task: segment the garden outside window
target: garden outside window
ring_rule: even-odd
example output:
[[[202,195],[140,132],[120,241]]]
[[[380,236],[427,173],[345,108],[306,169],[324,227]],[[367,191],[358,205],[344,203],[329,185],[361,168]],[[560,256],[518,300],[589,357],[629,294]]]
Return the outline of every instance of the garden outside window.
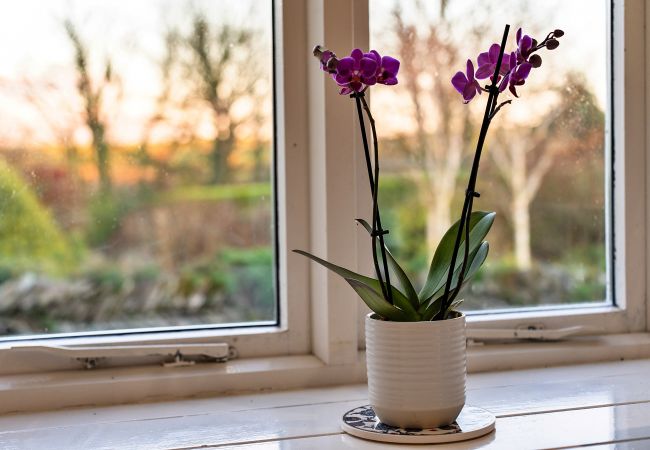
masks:
[[[298,247],[360,272],[373,273],[366,231],[355,228],[354,218],[370,217],[369,194],[355,112],[310,56],[311,44],[324,43],[332,50],[379,47],[403,61],[396,91],[375,90],[369,100],[378,122],[384,174],[379,200],[386,215],[387,243],[414,276],[424,272],[441,229],[456,218],[459,201],[453,194],[464,183],[477,112],[465,107],[449,82],[461,55],[474,53],[477,37],[499,38],[505,22],[537,32],[556,24],[567,32],[563,42],[521,95],[529,99],[504,110],[505,119],[489,138],[476,208],[497,210],[489,264],[465,296],[470,328],[565,327],[581,324],[597,335],[647,331],[646,282],[645,2],[613,2],[484,2],[479,11],[466,1],[301,1],[168,3],[151,0],[129,9],[109,0],[38,7],[36,1],[5,5],[6,35],[33,13],[47,36],[32,32],[3,56],[5,133],[0,150],[7,194],[0,211],[15,220],[12,205],[28,218],[36,244],[29,254],[10,253],[21,245],[16,238],[0,258],[8,258],[0,291],[31,289],[32,296],[0,313],[4,326],[0,357],[5,375],[79,368],[79,363],[7,350],[14,345],[164,345],[226,343],[238,351],[239,361],[172,372],[146,371],[147,380],[163,393],[168,379],[211,379],[212,370],[234,390],[359,381],[363,376],[363,305],[342,280],[289,251]],[[179,396],[227,389],[206,380],[206,386],[177,383]],[[84,299],[66,303],[52,293],[43,298],[44,282]],[[68,371],[81,385],[104,375]],[[120,397],[128,402],[139,398],[134,389]],[[82,337],[46,335],[55,332],[80,332]],[[250,375],[234,376],[244,366]],[[233,65],[216,63],[227,56]],[[279,369],[284,377],[267,377]]]

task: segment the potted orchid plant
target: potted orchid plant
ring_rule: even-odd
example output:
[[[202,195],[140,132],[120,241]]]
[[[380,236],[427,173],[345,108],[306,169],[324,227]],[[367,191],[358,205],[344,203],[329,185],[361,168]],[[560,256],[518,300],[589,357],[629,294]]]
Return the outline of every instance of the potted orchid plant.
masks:
[[[476,187],[480,159],[490,125],[497,114],[511,99],[499,102],[499,95],[507,89],[514,97],[518,97],[517,89],[525,84],[533,69],[542,66],[541,49],[556,49],[563,32],[555,29],[539,42],[519,29],[516,33],[516,47],[510,52],[505,52],[509,29],[506,24],[501,43],[493,43],[487,51],[478,55],[476,71],[472,60],[468,58],[465,71],[456,73],[450,81],[466,103],[487,92],[486,104],[460,218],[444,235],[433,256],[425,282],[419,292],[389,250],[385,241],[388,230],[383,229],[378,201],[379,181],[379,158],[377,130],[365,94],[370,87],[380,84],[390,86],[398,83],[399,61],[391,56],[381,56],[375,49],[367,53],[355,48],[350,55],[339,59],[333,52],[319,45],[313,50],[322,68],[340,88],[340,93],[353,99],[357,110],[372,201],[372,217],[370,223],[362,219],[356,219],[369,234],[372,244],[372,258],[376,277],[367,277],[300,250],[294,250],[333,271],[345,279],[372,311],[366,318],[366,350],[370,402],[379,419],[387,425],[416,428],[429,428],[452,424],[464,406],[466,369],[465,346],[465,315],[457,310],[460,304],[459,293],[484,262],[490,247],[485,239],[495,219],[495,212],[473,211],[474,201],[479,196]],[[372,153],[366,128],[366,119],[371,127]],[[481,86],[479,80],[488,79],[489,85]]]

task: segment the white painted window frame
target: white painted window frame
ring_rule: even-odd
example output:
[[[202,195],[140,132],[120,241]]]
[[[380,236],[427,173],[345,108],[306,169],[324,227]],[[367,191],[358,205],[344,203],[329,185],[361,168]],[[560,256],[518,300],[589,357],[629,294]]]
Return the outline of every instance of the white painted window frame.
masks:
[[[645,15],[650,13],[643,0],[615,0],[608,14],[608,22],[612,28],[613,40],[607,44],[612,46],[613,61],[608,79],[611,87],[609,109],[614,111],[613,123],[608,115],[606,126],[606,205],[609,212],[613,203],[613,216],[608,212],[606,219],[608,253],[612,251],[614,262],[608,266],[608,275],[607,292],[608,298],[615,298],[616,306],[596,306],[574,305],[559,307],[547,307],[469,315],[468,328],[501,328],[512,329],[524,326],[541,326],[545,328],[564,328],[577,325],[585,326],[581,335],[645,332],[650,322],[650,312],[646,296],[646,278],[650,271],[646,264],[647,213],[646,204],[646,178],[649,171],[646,167],[646,89],[646,37],[644,33]],[[360,348],[364,348],[363,321],[366,309],[362,308],[358,319]]]
[[[613,28],[611,45],[613,57],[609,79],[612,90],[608,107],[613,113],[613,122],[609,116],[606,125],[607,156],[606,179],[606,204],[609,212],[613,206],[613,214],[608,212],[606,221],[608,251],[613,253],[613,262],[608,269],[613,270],[614,283],[608,282],[607,289],[608,297],[615,298],[616,306],[604,306],[600,307],[580,306],[557,308],[542,308],[525,312],[512,312],[490,315],[476,315],[469,318],[469,327],[492,328],[515,328],[519,326],[540,324],[548,328],[560,328],[576,325],[586,326],[584,334],[604,334],[645,332],[648,328],[649,309],[646,295],[647,259],[646,238],[648,227],[646,182],[648,171],[646,159],[646,82],[647,78],[645,61],[647,57],[645,27],[647,8],[643,0],[614,0],[607,19]]]
[[[5,349],[17,345],[147,345],[183,343],[227,343],[234,347],[239,357],[279,356],[309,353],[311,346],[309,311],[309,268],[307,260],[289,252],[293,248],[309,249],[309,192],[305,187],[309,185],[309,158],[307,144],[307,56],[310,52],[306,40],[305,2],[301,0],[278,1],[274,1],[275,92],[275,110],[276,182],[278,241],[279,326],[268,326],[159,332],[150,333],[37,339],[39,340],[0,342],[0,374],[10,374],[79,368],[79,363],[44,356],[40,352],[13,354]]]
[[[146,338],[134,336],[88,338],[83,344],[136,343],[152,344],[226,342],[237,348],[240,358],[225,364],[208,364],[176,369],[150,367],[112,368],[93,371],[72,370],[47,373],[61,363],[34,358],[15,359],[0,349],[0,369],[23,374],[0,376],[0,412],[22,409],[41,409],[83,404],[107,404],[242,390],[299,387],[361,381],[365,375],[363,345],[363,304],[339,277],[289,251],[294,248],[307,249],[329,260],[370,273],[368,239],[354,224],[354,217],[369,217],[369,195],[354,108],[349,99],[339,95],[332,81],[325,77],[310,56],[313,43],[325,43],[334,50],[368,46],[368,0],[276,0],[276,122],[280,257],[281,326],[273,327],[177,333]],[[607,337],[584,346],[568,343],[549,348],[524,344],[470,349],[469,359],[471,371],[568,362],[577,348],[588,348],[592,358],[633,357],[650,352],[650,340],[646,334],[650,313],[646,305],[647,243],[646,175],[650,168],[644,152],[649,139],[645,132],[646,112],[646,37],[644,27],[650,16],[643,0],[614,2],[614,130],[616,149],[614,161],[614,186],[617,307],[510,313],[493,317],[471,317],[469,327],[504,327],[533,322],[553,327],[581,324],[594,327],[604,334],[630,333],[623,337]],[[521,358],[522,352],[535,358]]]

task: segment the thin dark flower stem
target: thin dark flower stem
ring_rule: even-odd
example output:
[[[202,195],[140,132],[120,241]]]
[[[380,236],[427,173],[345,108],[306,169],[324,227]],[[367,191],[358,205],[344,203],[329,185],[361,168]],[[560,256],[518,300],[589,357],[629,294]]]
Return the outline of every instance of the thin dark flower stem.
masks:
[[[473,202],[473,198],[480,196],[475,190],[481,154],[491,119],[495,113],[499,91],[497,83],[510,26],[506,24],[503,35],[500,50],[494,74],[491,79],[492,83],[488,89],[489,94],[478,140],[464,202],[454,247],[451,258],[440,312],[431,320],[438,320],[445,319],[449,308],[462,287],[469,255],[469,231]],[[453,295],[450,295],[454,272],[463,234],[465,234],[465,240],[464,259]]]
[[[363,93],[357,93],[352,95],[355,99],[359,121],[368,175],[373,202],[372,239],[372,252],[374,268],[382,290],[383,297],[392,301],[392,295],[389,283],[384,283],[377,256],[377,238],[376,234],[378,229],[381,230],[381,223],[377,206],[377,198],[375,186],[376,182],[373,174],[368,141],[362,109],[361,100]],[[383,235],[381,242],[382,254],[385,255],[383,241]],[[384,261],[384,273],[388,273],[387,265]]]
[[[464,281],[467,271],[467,265],[469,261],[469,251],[470,229],[470,220],[473,204],[474,195],[468,197],[468,205],[467,209],[463,215],[465,218],[465,236],[464,257],[463,262],[455,288],[448,302],[450,306],[458,296],[463,287]],[[491,122],[495,115],[500,111],[502,107],[512,102],[511,100],[507,100],[494,107],[496,104],[496,96],[492,105],[492,111],[489,116],[488,120]]]
[[[536,51],[542,48],[547,44],[550,39],[554,37],[554,32],[549,32],[545,39],[533,48],[530,51],[531,54]]]
[[[465,226],[465,237],[464,256],[463,263],[460,270],[458,279],[454,290],[448,302],[450,307],[454,301],[457,297],[463,286],[464,280],[466,274],[469,257],[469,245],[468,245],[470,237],[470,215],[472,210],[473,202],[473,195],[469,199],[467,211],[470,213],[466,215]],[[448,310],[445,314],[445,319],[448,312]]]
[[[375,122],[364,96],[361,96],[361,101],[371,126],[371,131],[373,140],[374,154],[374,187],[372,191],[373,201],[373,224],[376,217],[376,232],[379,238],[381,254],[388,294],[388,301],[393,305],[392,290],[390,280],[390,275],[387,262],[386,251],[384,236],[389,231],[382,229],[378,204],[379,184],[379,168],[378,145],[378,141]]]
[[[489,118],[490,122],[494,117],[501,109],[501,108],[507,104],[511,104],[512,102],[512,100],[506,100],[498,105],[490,115]]]

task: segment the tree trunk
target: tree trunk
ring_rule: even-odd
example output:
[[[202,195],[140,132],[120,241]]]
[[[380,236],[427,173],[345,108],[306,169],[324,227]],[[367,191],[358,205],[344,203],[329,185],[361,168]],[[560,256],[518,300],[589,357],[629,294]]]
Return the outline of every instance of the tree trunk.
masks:
[[[224,139],[216,138],[213,143],[213,150],[211,155],[212,169],[212,181],[216,184],[229,182],[230,176],[228,168],[228,159],[232,151],[234,142],[231,136],[228,137]]]
[[[426,234],[428,251],[432,254],[436,248],[445,233],[448,229],[451,223],[450,206],[452,200],[451,196],[440,193],[438,195],[430,196],[430,206],[427,210],[426,223]]]
[[[91,128],[93,135],[93,146],[95,150],[97,166],[99,176],[100,190],[103,194],[110,194],[112,187],[112,183],[110,171],[109,149],[104,137],[104,126],[100,124],[93,124]]]
[[[511,212],[513,224],[515,255],[515,261],[518,269],[524,271],[530,270],[532,263],[530,236],[530,223],[529,200],[525,192],[516,192],[513,199],[511,207]]]
[[[513,227],[514,237],[515,262],[518,269],[524,271],[529,270],[531,266],[530,229],[530,218],[529,209],[531,198],[528,193],[527,179],[528,177],[526,161],[526,154],[524,144],[520,142],[512,142],[509,150],[511,162],[510,172],[512,197],[511,206],[512,223]]]
[[[423,178],[428,179],[427,187],[428,197],[426,205],[430,206],[427,212],[427,246],[430,253],[434,251],[442,238],[451,225],[452,221],[451,214],[451,207],[456,187],[456,178],[461,166],[463,146],[462,140],[450,139],[448,135],[440,139],[446,151],[423,168],[429,171],[429,176]]]

